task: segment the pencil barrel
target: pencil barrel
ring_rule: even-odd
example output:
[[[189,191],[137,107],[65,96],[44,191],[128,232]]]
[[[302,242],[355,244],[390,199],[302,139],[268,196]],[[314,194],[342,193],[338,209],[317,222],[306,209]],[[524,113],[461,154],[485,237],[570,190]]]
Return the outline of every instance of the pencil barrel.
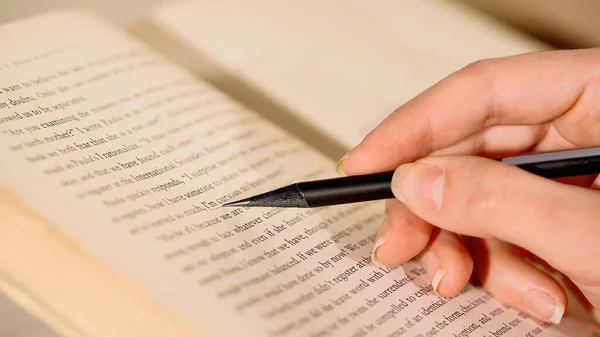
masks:
[[[369,201],[394,198],[393,194],[391,190],[391,181],[393,172],[386,172],[353,177],[339,178],[305,182],[297,184],[298,187],[302,192],[309,207],[318,207],[334,205]]]
[[[576,158],[572,158],[561,160],[543,162],[520,164],[516,166],[524,170],[542,177],[553,179],[554,178],[558,178],[591,174],[596,174],[600,172],[600,156],[593,156],[595,157]]]

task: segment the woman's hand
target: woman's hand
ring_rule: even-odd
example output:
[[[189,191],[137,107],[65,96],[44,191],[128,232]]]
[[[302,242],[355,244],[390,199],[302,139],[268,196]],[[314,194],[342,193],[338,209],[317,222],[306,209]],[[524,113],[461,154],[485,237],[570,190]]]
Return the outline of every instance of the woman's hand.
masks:
[[[589,309],[600,308],[600,192],[594,190],[594,177],[580,177],[558,181],[542,178],[486,157],[501,157],[527,151],[539,152],[600,146],[600,50],[589,50],[543,52],[477,62],[449,76],[396,110],[340,161],[339,167],[348,175],[363,174],[396,169],[392,184],[396,199],[386,202],[386,220],[379,231],[373,252],[373,262],[390,266],[399,265],[416,256],[423,264],[437,293],[443,296],[456,295],[472,276],[498,299],[539,319],[557,323],[563,315],[567,301],[565,290],[547,271],[536,267],[531,262],[541,263],[565,275],[565,281],[585,296]]]

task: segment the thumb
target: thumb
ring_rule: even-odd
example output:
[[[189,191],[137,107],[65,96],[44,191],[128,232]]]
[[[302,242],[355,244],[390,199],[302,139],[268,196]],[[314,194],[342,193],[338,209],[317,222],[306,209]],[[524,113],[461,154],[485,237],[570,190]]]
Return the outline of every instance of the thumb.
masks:
[[[546,261],[555,268],[578,278],[600,282],[600,268],[594,265],[600,256],[600,195],[597,191],[560,183],[528,173],[516,167],[485,158],[462,156],[441,156],[425,158],[399,167],[393,175],[392,190],[397,199],[405,203],[411,211],[424,220],[436,226],[456,233],[483,238],[495,238],[512,243],[528,250]]]

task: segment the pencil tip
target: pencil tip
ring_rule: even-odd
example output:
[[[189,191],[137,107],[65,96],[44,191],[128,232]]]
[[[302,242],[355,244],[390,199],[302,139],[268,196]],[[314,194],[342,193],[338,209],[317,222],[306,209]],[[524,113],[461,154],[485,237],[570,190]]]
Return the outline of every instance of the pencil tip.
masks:
[[[293,207],[306,208],[308,205],[302,193],[295,184],[281,188],[247,198],[223,204],[222,207]]]
[[[246,199],[242,200],[241,200],[228,203],[222,205],[222,207],[230,207],[245,206],[249,205],[251,201]]]

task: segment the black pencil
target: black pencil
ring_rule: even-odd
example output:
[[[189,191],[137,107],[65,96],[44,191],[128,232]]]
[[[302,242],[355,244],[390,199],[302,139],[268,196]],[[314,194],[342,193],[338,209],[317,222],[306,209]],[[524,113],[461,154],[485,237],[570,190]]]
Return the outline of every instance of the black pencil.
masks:
[[[310,208],[393,198],[391,183],[393,171],[380,173],[310,181],[300,182],[248,198],[223,205],[224,206],[269,207],[302,208]],[[531,173],[547,178],[557,178],[600,173],[600,147],[522,155],[503,158],[498,160],[508,164],[516,166]]]

